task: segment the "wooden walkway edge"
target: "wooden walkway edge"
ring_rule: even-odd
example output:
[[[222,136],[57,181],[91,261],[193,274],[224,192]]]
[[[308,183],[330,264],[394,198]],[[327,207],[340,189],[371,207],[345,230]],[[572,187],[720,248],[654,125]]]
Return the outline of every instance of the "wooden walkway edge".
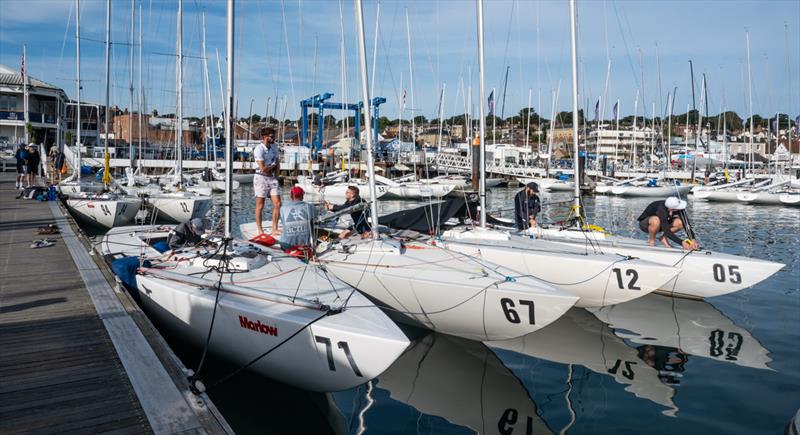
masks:
[[[194,396],[182,376],[186,370],[168,349],[159,348],[164,342],[151,331],[144,331],[131,315],[144,317],[138,309],[122,302],[128,296],[117,293],[73,230],[70,218],[64,214],[57,202],[44,203],[14,198],[11,176],[0,175],[0,350],[0,433],[39,433],[100,432],[173,434],[178,433],[233,433],[206,395]],[[36,227],[55,222],[61,230],[60,236],[50,236],[57,244],[50,248],[30,249],[31,239],[47,237],[36,235]]]

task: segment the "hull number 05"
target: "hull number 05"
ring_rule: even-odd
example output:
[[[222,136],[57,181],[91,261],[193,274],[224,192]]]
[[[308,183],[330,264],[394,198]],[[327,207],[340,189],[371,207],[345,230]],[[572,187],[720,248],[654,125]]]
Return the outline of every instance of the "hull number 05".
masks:
[[[742,284],[742,277],[739,271],[739,266],[733,265],[729,265],[727,270],[727,274],[731,283],[736,284]],[[725,267],[721,264],[713,264],[713,274],[715,281],[720,282],[726,282],[726,271]]]

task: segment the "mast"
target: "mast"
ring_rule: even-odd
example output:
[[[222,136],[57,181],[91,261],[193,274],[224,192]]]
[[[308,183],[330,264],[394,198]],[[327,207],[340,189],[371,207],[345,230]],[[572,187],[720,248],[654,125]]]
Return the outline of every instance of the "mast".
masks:
[[[417,165],[416,165],[418,156],[416,146],[415,109],[416,111],[414,86],[413,67],[413,58],[411,42],[409,17],[407,7],[405,11],[406,19],[407,38],[408,48],[409,76],[409,86],[411,97],[411,123],[412,129],[411,133],[412,141],[412,145],[414,152],[414,157],[412,161],[415,177],[417,177]],[[369,101],[365,101],[365,106],[369,104]]]
[[[752,97],[752,78],[751,73],[750,50],[750,43],[749,32],[746,30],[746,42],[747,58],[748,74],[749,112],[750,116],[749,123],[749,131],[750,135],[749,140],[749,148],[748,157],[750,170],[752,173],[753,167],[753,147],[754,131],[753,120]]]
[[[576,25],[576,7],[575,0],[570,0],[570,20],[571,42],[572,85],[572,95],[573,117],[572,129],[573,137],[573,155],[574,177],[574,205],[575,209],[582,217],[583,213],[580,207],[580,173],[578,153],[579,153],[578,122],[578,77],[577,54]]]
[[[142,146],[142,121],[143,99],[142,65],[142,23],[143,19],[142,10],[142,0],[139,0],[139,36],[138,47],[139,51],[138,56],[138,85],[139,83],[138,92],[138,132],[139,164],[141,167],[141,161],[143,153]]]
[[[636,133],[637,123],[638,107],[639,93],[639,89],[637,89],[636,95],[634,103],[634,114],[632,132],[632,140],[631,161],[632,169],[636,172],[636,156],[637,152],[636,145]],[[646,107],[647,106],[643,107],[644,118],[646,118]],[[645,119],[645,124],[647,120]]]
[[[202,18],[203,31],[202,36],[203,64],[204,65],[203,70],[206,94],[206,103],[210,117],[208,122],[211,133],[212,143],[213,145],[212,150],[214,154],[213,160],[214,164],[214,169],[217,169],[216,160],[216,135],[214,123],[214,113],[210,87],[210,82],[208,68],[208,63],[206,47],[206,34],[205,13],[203,13]],[[208,161],[208,156],[206,156],[206,157]]]
[[[110,106],[109,102],[110,92],[110,11],[111,5],[110,0],[106,0],[106,28],[105,51],[105,105],[104,128],[105,136],[104,145],[105,155],[107,159],[109,155],[108,139],[109,133],[109,114]],[[106,165],[104,171],[103,178],[105,185],[110,175],[108,166]]]
[[[529,150],[529,136],[530,126],[531,108],[532,88],[529,88],[528,102],[527,109],[526,133],[525,140],[525,148]]]
[[[80,105],[81,97],[81,83],[80,74],[81,70],[80,55],[80,0],[76,0],[76,71],[77,69],[76,92],[77,103],[76,110],[76,147],[77,151],[75,155],[74,174],[78,182],[80,181],[81,153],[81,109]]]
[[[485,143],[485,136],[486,122],[484,110],[485,92],[484,73],[485,75],[484,60],[484,38],[483,7],[483,0],[477,0],[477,23],[479,74],[479,98],[480,130],[479,134],[480,146],[480,170],[479,189],[480,211],[480,224],[481,228],[485,228],[486,222],[486,181],[485,172],[486,168]],[[493,119],[495,119],[494,112],[492,109]]]
[[[177,97],[176,120],[176,149],[177,149],[175,174],[178,187],[182,188],[182,153],[183,149],[182,142],[182,136],[183,132],[182,125],[182,78],[183,74],[182,63],[182,26],[183,8],[182,4],[183,0],[178,0],[177,36]]]
[[[225,180],[226,184],[225,193],[224,216],[224,234],[225,238],[231,238],[232,218],[232,179],[233,173],[232,169],[233,165],[232,157],[233,135],[235,132],[233,125],[234,93],[234,24],[234,0],[227,0],[227,37],[226,41],[227,51],[227,62],[226,69],[227,77],[225,115],[225,126],[226,148],[225,157],[226,171]]]
[[[365,120],[364,126],[365,130],[365,137],[367,148],[367,163],[369,187],[371,199],[370,210],[372,225],[372,233],[374,241],[379,239],[378,223],[377,192],[376,193],[372,133],[372,126],[370,121],[371,117],[371,109],[368,79],[363,13],[361,0],[355,0],[355,11],[356,17],[358,53],[361,79],[362,97],[364,102]]]
[[[134,159],[133,130],[134,91],[134,39],[135,35],[134,31],[135,27],[135,0],[131,0],[131,18],[130,41],[130,46],[129,53],[130,57],[129,66],[129,94],[130,98],[129,111],[128,139],[129,145],[129,167],[133,169]]]

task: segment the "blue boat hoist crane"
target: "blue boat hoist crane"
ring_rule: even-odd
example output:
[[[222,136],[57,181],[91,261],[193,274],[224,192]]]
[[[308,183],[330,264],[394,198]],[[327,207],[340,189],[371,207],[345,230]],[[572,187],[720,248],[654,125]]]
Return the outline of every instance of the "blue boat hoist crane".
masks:
[[[327,101],[333,97],[334,93],[319,94],[301,101],[301,121],[300,144],[311,149],[314,156],[317,156],[322,147],[323,137],[324,111],[327,109],[352,111],[354,116],[354,132],[356,141],[360,144],[360,124],[361,113],[363,109],[363,102],[359,102],[355,104],[347,103],[340,103]],[[379,106],[387,101],[382,97],[376,97],[372,99],[372,106],[375,142],[377,144],[378,130]],[[319,122],[316,127],[316,134],[312,136],[309,131],[308,118],[309,108],[317,110]]]

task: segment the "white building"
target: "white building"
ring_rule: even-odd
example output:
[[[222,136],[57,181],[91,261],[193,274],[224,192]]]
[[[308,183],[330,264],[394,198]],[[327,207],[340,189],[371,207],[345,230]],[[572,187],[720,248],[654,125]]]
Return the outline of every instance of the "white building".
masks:
[[[0,64],[0,143],[21,143],[25,141],[26,135],[25,123],[27,118],[32,128],[32,137],[28,141],[49,144],[62,141],[63,135],[67,96],[63,90],[53,85],[44,82],[28,75],[28,109],[26,114],[25,107],[24,78],[20,72]]]
[[[650,155],[650,151],[653,146],[658,146],[661,138],[659,133],[650,128],[633,130],[618,130],[614,129],[604,130],[606,129],[590,131],[587,143],[590,153],[597,153],[598,158],[606,155],[609,161],[630,161],[635,147],[638,162],[642,155]]]

